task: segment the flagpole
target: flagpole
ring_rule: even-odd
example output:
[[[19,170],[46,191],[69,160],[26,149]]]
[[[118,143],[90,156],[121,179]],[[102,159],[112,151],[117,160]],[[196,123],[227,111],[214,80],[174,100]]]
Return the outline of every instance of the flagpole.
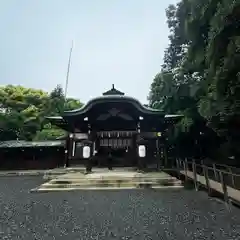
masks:
[[[67,72],[66,78],[65,91],[65,97],[64,95],[66,101],[67,91],[68,89],[69,75],[71,63],[71,59],[73,47],[73,40],[72,43],[70,50],[68,63]]]

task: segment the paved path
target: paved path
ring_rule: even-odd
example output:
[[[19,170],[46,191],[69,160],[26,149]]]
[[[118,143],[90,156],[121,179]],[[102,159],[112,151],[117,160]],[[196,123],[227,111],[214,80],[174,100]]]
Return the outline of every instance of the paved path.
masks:
[[[227,188],[228,196],[234,200],[235,200],[240,203],[240,191],[231,187],[227,186]],[[221,193],[223,193],[222,184],[213,180],[209,179],[209,183],[211,188],[216,190],[217,191]],[[198,174],[197,175],[197,181],[206,186],[206,182],[205,177]],[[192,171],[187,171],[187,176],[192,179],[194,179],[194,176]],[[186,173],[185,171],[181,171],[180,170],[181,174],[185,175]]]
[[[207,197],[206,192],[197,192],[185,190],[177,190],[161,191],[157,190],[103,191],[80,191],[68,193],[64,192],[41,194],[35,194],[29,193],[29,189],[36,187],[42,183],[42,177],[2,177],[0,183],[0,239],[23,240],[51,240],[55,239],[60,240],[89,240],[93,239],[108,240],[119,239],[146,240],[190,240],[194,239],[229,240],[240,239],[240,210],[233,207],[233,211],[229,213],[226,209],[223,203]]]

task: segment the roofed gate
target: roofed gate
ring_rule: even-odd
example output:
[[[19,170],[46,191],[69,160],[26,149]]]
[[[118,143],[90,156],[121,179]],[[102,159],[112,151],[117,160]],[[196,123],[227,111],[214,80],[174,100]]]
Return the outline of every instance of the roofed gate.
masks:
[[[143,105],[135,98],[127,96],[122,92],[116,89],[113,84],[112,89],[111,89],[103,93],[102,96],[91,99],[86,105],[79,109],[64,112],[63,116],[53,117],[47,117],[52,123],[68,131],[69,135],[67,147],[68,153],[68,158],[72,163],[75,162],[81,163],[81,155],[82,141],[87,138],[93,142],[92,151],[98,155],[98,164],[103,163],[106,158],[106,153],[110,150],[118,161],[116,159],[116,164],[123,165],[132,165],[136,164],[137,150],[137,142],[139,138],[143,138],[147,140],[148,144],[148,161],[150,162],[153,157],[159,154],[159,148],[163,147],[164,137],[164,131],[171,120],[180,117],[176,115],[169,118],[162,111],[150,108]]]

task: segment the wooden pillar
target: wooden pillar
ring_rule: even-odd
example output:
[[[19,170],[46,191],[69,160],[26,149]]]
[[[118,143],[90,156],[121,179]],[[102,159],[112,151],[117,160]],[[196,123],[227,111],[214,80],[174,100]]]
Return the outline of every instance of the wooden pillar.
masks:
[[[70,165],[70,164],[69,160],[73,157],[73,153],[74,149],[73,150],[74,144],[74,137],[72,133],[70,133],[69,135],[68,133],[67,143],[66,141],[65,157],[65,167],[69,167]]]
[[[69,146],[70,148],[69,144],[70,146],[69,142],[70,144],[69,133],[66,139],[65,147],[64,154],[64,167],[68,167],[68,163],[69,161],[68,162],[69,154]]]
[[[138,146],[137,142],[139,138],[141,130],[140,127],[140,123],[138,118],[138,121],[136,123],[136,133],[134,137],[134,144],[135,142],[134,147],[135,147],[134,152],[134,158],[138,168],[138,170],[140,166],[139,165],[139,161],[138,150]]]
[[[93,157],[94,159],[93,153],[94,155],[93,150],[94,152],[93,145],[94,145],[93,142],[94,142],[93,140],[93,136],[92,127],[90,123],[88,121],[88,140],[92,142],[92,144],[90,146],[91,157],[88,159],[87,160],[87,164],[86,162],[87,169],[90,168],[88,169],[92,169],[93,165]]]
[[[166,137],[166,133],[164,130],[163,137],[163,153],[164,163],[166,167],[170,167],[168,157],[168,145]]]
[[[157,135],[156,142],[156,156],[157,160],[156,158],[157,164],[157,169],[160,169],[161,163],[160,155],[159,142],[159,138]]]
[[[89,122],[88,127],[88,139],[89,139],[91,132],[91,124]]]
[[[141,125],[140,121],[138,121],[137,126],[137,131],[140,135],[141,131]]]
[[[132,138],[132,145],[130,150],[129,157],[131,160],[133,164],[137,164],[137,141],[136,143],[137,139],[137,134],[135,133],[133,134],[131,140]],[[125,138],[128,139],[130,138]]]
[[[143,170],[143,159],[139,157],[138,152],[138,148],[139,144],[136,144],[137,147],[136,152],[138,166],[138,170]],[[137,126],[137,139],[139,142],[141,130],[141,125],[139,120],[138,119]]]

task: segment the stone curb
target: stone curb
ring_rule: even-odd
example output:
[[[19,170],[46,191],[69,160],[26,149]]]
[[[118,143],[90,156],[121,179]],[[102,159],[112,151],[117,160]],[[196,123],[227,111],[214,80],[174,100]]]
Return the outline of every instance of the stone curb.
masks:
[[[115,181],[102,182],[98,182],[92,183],[93,182],[77,183],[72,184],[70,183],[54,184],[49,183],[45,183],[38,187],[32,190],[31,192],[37,191],[57,191],[72,190],[76,190],[107,189],[161,189],[168,188],[166,189],[177,188],[182,188],[183,186],[181,181],[177,180],[176,181],[170,182],[157,183],[151,182],[143,182],[139,181],[133,182],[123,182],[119,183]]]
[[[143,181],[132,180],[134,181],[117,181],[111,180],[109,181],[85,181],[73,182],[69,181],[63,182],[48,182],[43,184],[46,186],[54,186],[58,187],[65,186],[88,186],[92,185],[96,186],[105,185],[133,185],[133,184],[137,185],[141,184],[142,185],[158,185],[167,186],[178,185],[182,184],[182,181],[177,180],[169,181],[147,181],[141,180]]]
[[[32,189],[31,188],[30,193],[42,193],[57,192],[68,191],[87,190],[134,190],[153,189],[165,190],[170,189],[181,189],[185,187],[181,185],[177,186],[179,185],[175,186],[155,186],[144,188],[146,187],[135,187],[131,186],[115,187],[116,186],[110,187],[91,187],[83,188],[79,187],[67,188],[47,188],[49,189],[43,188],[38,188]]]
[[[46,173],[45,172],[41,172],[37,171],[38,172],[0,172],[0,177],[11,176],[42,176]]]
[[[165,183],[155,183],[137,182],[127,182],[123,183],[111,182],[107,182],[105,183],[88,183],[64,184],[53,184],[45,183],[40,187],[49,188],[63,188],[82,187],[92,187],[90,186],[97,187],[109,187],[114,186],[118,187],[127,186],[143,187],[162,186],[170,186],[168,187],[182,185],[182,183],[181,182]]]

